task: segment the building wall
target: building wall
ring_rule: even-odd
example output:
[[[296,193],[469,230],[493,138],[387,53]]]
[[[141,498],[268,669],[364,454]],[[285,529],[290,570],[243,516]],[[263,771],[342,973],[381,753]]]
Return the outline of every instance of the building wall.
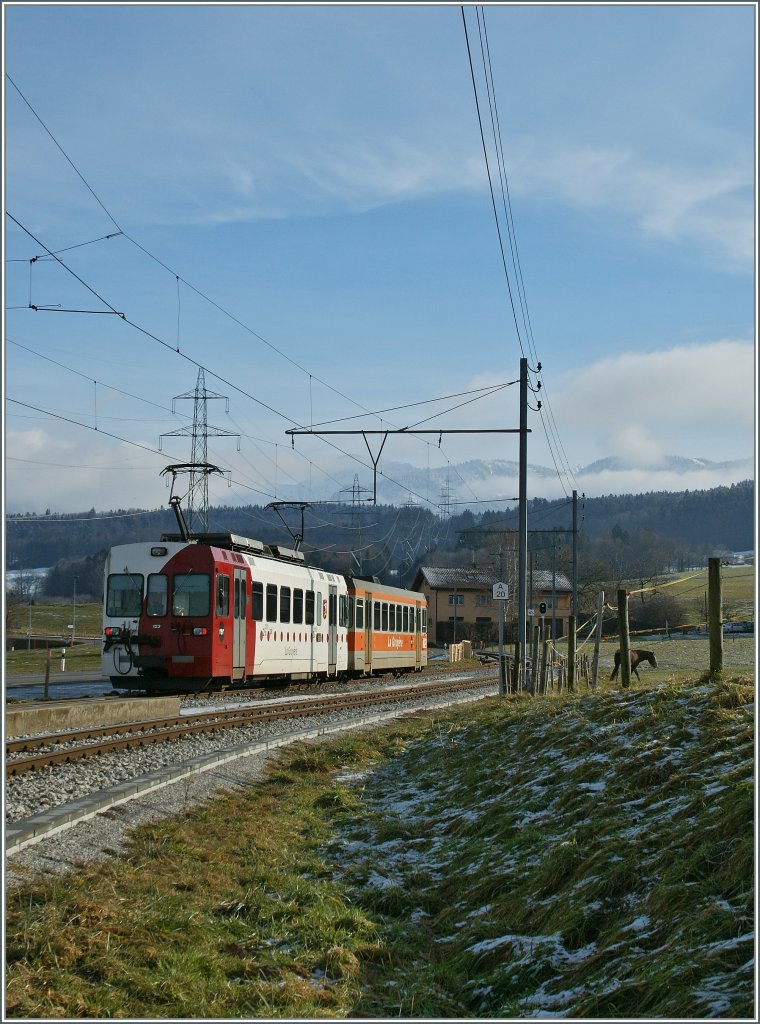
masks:
[[[435,644],[454,641],[454,613],[456,607],[456,641],[466,638],[478,639],[479,632],[486,639],[495,639],[498,632],[499,602],[493,599],[491,590],[433,589],[424,581],[420,588],[428,602],[428,638],[430,643]],[[567,620],[571,612],[571,593],[558,593],[556,615],[557,637],[567,635]],[[538,626],[540,601],[546,601],[547,611],[544,617],[545,635],[549,634],[552,621],[551,592],[534,591],[533,602],[535,613],[534,624]],[[507,602],[506,618],[507,636],[516,617],[513,602]],[[458,603],[454,605],[453,600],[455,596]]]

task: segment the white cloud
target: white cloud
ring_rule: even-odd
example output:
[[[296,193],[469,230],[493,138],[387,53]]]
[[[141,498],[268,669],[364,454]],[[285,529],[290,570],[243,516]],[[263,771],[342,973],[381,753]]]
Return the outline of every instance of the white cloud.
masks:
[[[510,171],[516,189],[525,194],[538,193],[544,198],[554,198],[585,210],[603,210],[634,221],[643,235],[671,242],[699,246],[732,270],[752,271],[755,251],[753,162],[751,152],[728,152],[718,161],[704,160],[684,166],[669,162],[665,156],[658,162],[643,158],[635,149],[627,147],[552,147],[525,142],[522,153]]]
[[[573,430],[592,431],[598,440],[595,446],[606,454],[628,452],[637,443],[663,452],[712,458],[741,457],[750,453],[754,442],[754,347],[748,342],[725,340],[702,345],[680,346],[657,352],[627,352],[601,361],[576,372],[565,374],[550,386],[551,402],[559,423],[573,424]]]
[[[726,339],[700,345],[679,346],[655,352],[624,352],[544,381],[549,402],[543,413],[554,422],[569,463],[575,468],[612,455],[634,468],[662,466],[665,454],[718,462],[746,458],[754,453],[755,353],[751,342]],[[551,455],[538,417],[532,414],[528,461],[551,467]],[[494,398],[471,406],[469,426],[492,425]],[[484,387],[509,377],[495,373],[480,375],[469,382],[469,387]],[[512,413],[508,426],[517,423],[517,407],[514,387],[505,401]],[[484,457],[497,457],[493,443],[485,439],[480,446]],[[683,481],[677,490],[690,486]]]

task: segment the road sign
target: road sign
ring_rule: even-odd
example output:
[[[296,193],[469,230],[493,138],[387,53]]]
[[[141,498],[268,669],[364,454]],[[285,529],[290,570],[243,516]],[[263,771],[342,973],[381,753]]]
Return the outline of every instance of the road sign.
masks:
[[[507,584],[502,582],[498,582],[493,585],[493,599],[504,601],[508,600],[509,594],[509,589]]]

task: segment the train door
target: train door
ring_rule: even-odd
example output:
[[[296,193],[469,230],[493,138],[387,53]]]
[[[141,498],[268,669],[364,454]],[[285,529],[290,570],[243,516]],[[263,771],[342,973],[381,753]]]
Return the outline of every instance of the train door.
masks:
[[[372,654],[373,650],[372,627],[372,595],[366,592],[365,599],[364,638],[364,670],[365,674],[370,674],[372,669]]]
[[[415,628],[415,670],[420,670],[422,666],[422,614],[420,602],[416,602],[415,607],[413,612],[415,620],[414,626]]]
[[[337,663],[337,623],[338,619],[337,610],[337,586],[333,585],[329,585],[328,608],[328,675],[335,675]]]
[[[247,602],[246,573],[244,569],[234,568],[233,597],[233,679],[245,678],[246,654],[246,630]]]

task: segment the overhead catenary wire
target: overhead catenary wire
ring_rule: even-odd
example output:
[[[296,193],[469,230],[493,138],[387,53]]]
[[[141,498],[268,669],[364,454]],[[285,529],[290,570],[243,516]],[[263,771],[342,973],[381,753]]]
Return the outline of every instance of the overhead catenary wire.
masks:
[[[523,273],[519,255],[504,155],[503,144],[484,8],[475,6],[486,88],[490,113],[494,146],[497,158],[505,222],[510,244],[515,285],[522,314],[525,339],[536,365],[532,372],[537,373],[540,366],[528,306]],[[520,332],[504,247],[480,108],[477,85],[464,7],[460,6],[470,71],[493,211],[507,286],[521,353],[525,355],[522,337]],[[566,476],[574,480],[573,472],[559,436],[546,390],[539,408],[548,446],[558,478],[566,496],[567,492],[562,477]],[[562,471],[557,463],[564,460],[564,467]],[[548,410],[544,414],[544,404]]]
[[[105,213],[117,229],[117,232],[105,237],[114,237],[117,235],[123,235],[138,248],[162,267],[170,273],[174,273],[175,279],[177,283],[178,297],[178,312],[177,339],[175,351],[185,358],[190,358],[186,354],[181,352],[179,342],[179,328],[180,306],[181,303],[179,291],[179,285],[180,281],[193,290],[203,298],[209,302],[223,313],[231,318],[242,327],[247,330],[272,349],[303,371],[309,373],[310,405],[312,400],[311,395],[312,382],[315,379],[338,394],[357,405],[363,409],[364,407],[350,399],[319,378],[315,376],[272,344],[256,332],[252,331],[249,327],[222,307],[217,303],[179,275],[170,270],[166,265],[133,238],[123,231],[121,227],[92,187],[78,168],[74,163],[29,101],[23,94],[15,82],[8,76],[9,80],[26,105],[51,139],[69,164]],[[126,318],[123,313],[120,313],[113,307],[102,299],[100,295],[92,289],[90,289],[104,304],[109,306],[108,312],[122,317],[129,324],[160,343],[170,347],[166,342]],[[53,258],[57,258],[56,252],[67,251],[69,249],[53,251],[44,246],[47,256]],[[209,368],[210,373],[230,386],[235,386]],[[31,302],[31,289],[29,307],[38,311],[46,307],[33,306]],[[349,455],[330,442],[326,442],[344,455]],[[268,408],[264,403],[250,395],[246,396],[251,398]],[[73,273],[63,262],[59,260],[61,266]],[[86,283],[74,273],[76,278],[87,287]],[[416,495],[426,502],[430,500],[426,497]],[[82,312],[105,312],[107,311],[79,311]],[[200,366],[200,364],[190,359],[196,366]],[[364,410],[367,414],[374,415],[368,410]],[[69,311],[67,310],[61,310],[59,306],[56,311]],[[22,230],[27,230],[18,222]],[[276,413],[276,410],[269,410]],[[423,443],[428,444],[428,442],[423,441]],[[356,459],[361,464],[361,460]],[[31,279],[30,281],[30,290],[31,288]],[[35,238],[31,234],[30,237]]]
[[[290,423],[298,423],[289,416],[259,399],[227,378],[201,363],[188,354],[177,349],[169,343],[133,321],[122,312],[118,312],[110,303],[57,256],[54,256],[57,263],[74,277],[112,312],[117,314],[123,322],[159,344],[168,350],[177,354],[197,368],[201,368],[221,382],[276,415]],[[10,212],[6,210],[6,214],[23,231],[52,256],[53,252]],[[354,455],[344,450],[333,442],[325,439],[325,443],[343,455],[357,462],[369,470],[370,466]],[[435,504],[428,497],[412,492],[425,503]],[[386,475],[386,479],[396,482]]]
[[[514,302],[501,229],[499,221],[484,131],[478,96],[475,74],[465,15],[464,5],[461,9],[467,51],[471,75],[478,122],[492,203],[495,222],[507,288],[521,354],[525,357],[525,354]]]
[[[103,238],[122,236],[174,277],[177,284],[178,296],[178,320],[176,345],[172,346],[164,340],[128,318],[124,313],[117,310],[58,258],[56,252],[68,251],[63,249],[54,251],[43,245],[47,257],[55,259],[107,306],[108,310],[95,310],[82,312],[109,312],[120,317],[130,326],[180,355],[198,368],[202,365],[180,349],[179,338],[179,322],[181,303],[179,292],[180,282],[186,286],[268,347],[303,372],[309,374],[310,404],[312,383],[314,379],[341,397],[362,409],[366,415],[377,415],[341,392],[326,381],[315,375],[223,307],[200,289],[175,272],[127,232],[122,227],[93,188],[13,79],[8,75],[8,79],[27,107],[117,230]],[[211,375],[275,414],[291,422],[295,421],[234,384],[210,368],[203,366]],[[369,468],[359,459],[330,442],[323,441],[343,455]],[[39,244],[38,240],[18,221],[12,219]],[[434,505],[429,497],[415,494],[424,502]],[[33,307],[40,311],[45,307]],[[419,439],[429,446],[429,442]]]
[[[482,6],[476,10],[481,41],[481,49],[491,110],[494,141],[500,170],[503,206],[510,240],[516,283],[522,312],[526,338],[536,365],[540,367],[528,305],[511,202],[496,95],[486,21],[485,10]],[[555,444],[564,461],[565,468],[561,474],[552,450],[552,442],[548,435],[546,422],[543,427],[547,435],[547,442],[561,485],[565,490],[561,475],[566,475],[577,484],[558,431],[549,399],[548,393],[545,388],[543,402],[540,408],[542,421],[548,418]],[[543,412],[547,406],[547,415]]]

